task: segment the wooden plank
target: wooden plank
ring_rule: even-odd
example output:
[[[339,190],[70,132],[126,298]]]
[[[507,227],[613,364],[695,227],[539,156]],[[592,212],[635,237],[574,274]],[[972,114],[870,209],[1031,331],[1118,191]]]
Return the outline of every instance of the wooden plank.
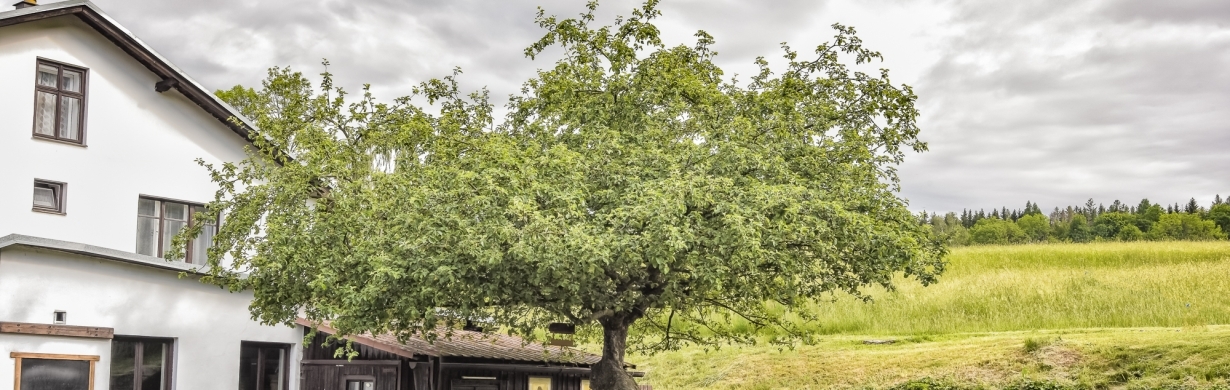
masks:
[[[91,361],[97,361],[101,358],[97,355],[81,355],[59,354],[37,353],[11,352],[10,357],[15,359],[20,358],[48,359],[53,360],[68,360]]]
[[[58,336],[90,338],[111,339],[114,337],[114,329],[105,327],[97,327],[45,324],[40,324],[9,322],[0,322],[0,333],[5,333]]]
[[[365,360],[325,359],[306,359],[300,361],[301,364],[308,365],[393,365],[395,366],[400,364],[400,361],[396,360]]]

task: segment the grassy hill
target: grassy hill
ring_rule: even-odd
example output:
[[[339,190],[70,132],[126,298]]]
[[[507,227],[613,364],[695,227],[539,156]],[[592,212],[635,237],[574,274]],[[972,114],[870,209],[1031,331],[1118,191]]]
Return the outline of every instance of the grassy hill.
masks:
[[[1230,242],[1164,242],[1160,243],[1108,243],[970,247],[955,249],[949,258],[950,267],[940,283],[926,288],[905,281],[896,292],[874,291],[875,303],[866,304],[841,296],[812,307],[825,320],[808,325],[821,337],[819,343],[784,351],[771,347],[727,347],[715,352],[695,348],[653,356],[630,356],[649,375],[641,381],[657,389],[882,388],[948,389],[959,388],[1230,388],[1230,325],[1230,298]],[[864,340],[898,340],[891,345],[865,345]]]

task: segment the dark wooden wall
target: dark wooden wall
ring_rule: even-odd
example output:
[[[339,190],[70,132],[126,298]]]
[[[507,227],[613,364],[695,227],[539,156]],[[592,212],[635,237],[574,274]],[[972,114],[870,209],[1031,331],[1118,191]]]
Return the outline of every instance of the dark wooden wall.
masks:
[[[401,373],[398,364],[392,364],[302,364],[302,381],[301,390],[343,390],[343,379],[349,376],[368,376],[374,378],[376,382],[376,390],[403,390],[407,386],[399,386]]]
[[[508,370],[489,368],[452,367],[445,366],[440,371],[440,380],[435,390],[449,390],[452,380],[460,380],[463,376],[476,377],[496,377],[501,390],[528,390],[528,383],[529,377],[552,377],[552,390],[580,390],[581,380],[588,376],[577,373],[560,372],[556,370],[519,366],[510,364]]]
[[[318,332],[309,345],[304,348],[304,360],[313,360],[338,359],[334,354],[337,350],[344,348],[346,342],[335,342],[328,345],[323,345],[327,339],[328,335],[322,332]],[[394,360],[403,359],[401,356],[373,348],[357,343],[352,343],[352,347],[358,351],[359,355],[351,360]],[[340,359],[347,359],[343,355]]]

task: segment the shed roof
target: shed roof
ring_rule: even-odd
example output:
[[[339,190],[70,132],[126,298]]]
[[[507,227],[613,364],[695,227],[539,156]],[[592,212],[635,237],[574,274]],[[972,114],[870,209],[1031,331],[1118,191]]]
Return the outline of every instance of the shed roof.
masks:
[[[42,5],[32,6],[10,11],[0,12],[0,27],[69,15],[75,16],[94,29],[163,80],[163,83],[169,84],[187,98],[246,140],[251,140],[248,129],[255,128],[250,120],[242,115],[239,111],[221,100],[146,44],[104,12],[96,5],[87,0],[69,0]],[[237,119],[239,123],[231,122],[232,117]]]
[[[402,343],[392,334],[366,334],[348,337],[353,342],[408,358],[419,356],[476,358],[531,362],[540,362],[587,365],[595,364],[600,360],[600,356],[571,348],[547,346],[537,343],[531,343],[515,336],[460,330],[453,330],[450,338],[442,334],[434,343],[415,336]],[[316,328],[325,333],[335,334],[336,330],[327,321]],[[296,322],[306,327],[313,327],[312,322],[301,318]]]

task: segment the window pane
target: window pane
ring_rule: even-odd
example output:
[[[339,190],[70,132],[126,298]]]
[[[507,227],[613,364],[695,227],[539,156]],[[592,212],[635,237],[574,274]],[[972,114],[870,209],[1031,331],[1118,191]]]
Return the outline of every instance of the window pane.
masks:
[[[158,256],[157,251],[159,232],[159,219],[150,217],[138,216],[136,253],[152,256]]]
[[[267,348],[264,351],[265,358],[263,368],[264,377],[262,379],[263,383],[262,390],[284,390],[282,383],[282,363],[285,350],[281,349]]]
[[[158,209],[160,202],[155,200],[145,199],[141,198],[143,199],[139,199],[138,210],[138,215],[144,216],[157,217],[159,216]]]
[[[21,363],[20,390],[89,390],[89,362],[85,361],[22,358]]]
[[[50,186],[41,185],[37,185],[34,189],[34,198],[33,205],[36,207],[52,209],[58,209],[56,197],[54,189],[50,188]]]
[[[164,224],[162,234],[163,245],[162,252],[158,256],[163,256],[170,247],[174,236],[180,232],[184,227],[185,229],[187,223],[183,221],[168,220],[164,220]]]
[[[189,258],[190,262],[197,264],[204,264],[207,260],[207,251],[213,244],[213,239],[216,233],[216,226],[210,225],[206,225],[202,227],[201,233],[191,242],[191,257]]]
[[[81,93],[81,82],[83,78],[82,73],[69,70],[65,70],[63,74],[61,90],[71,91],[72,92]]]
[[[135,350],[137,346],[136,342],[129,341],[113,340],[111,349],[110,384],[109,388],[113,390],[123,390],[134,389],[135,377]]]
[[[256,390],[258,365],[259,361],[258,352],[258,348],[252,346],[245,345],[241,346],[240,367],[240,377],[239,390]]]
[[[60,107],[60,118],[59,137],[75,141],[79,140],[80,128],[81,100],[74,97],[62,96]]]
[[[163,390],[164,381],[162,376],[166,352],[166,343],[147,341],[143,343],[143,351],[141,364],[142,368],[141,390]]]
[[[51,136],[55,136],[55,123],[56,95],[49,93],[40,91],[36,93],[35,112],[35,132],[42,135]]]
[[[165,218],[173,220],[187,221],[188,209],[187,205],[175,203],[167,202],[165,204]]]
[[[57,88],[58,68],[49,65],[39,64],[38,67],[38,79],[37,81],[39,85],[53,88]]]

